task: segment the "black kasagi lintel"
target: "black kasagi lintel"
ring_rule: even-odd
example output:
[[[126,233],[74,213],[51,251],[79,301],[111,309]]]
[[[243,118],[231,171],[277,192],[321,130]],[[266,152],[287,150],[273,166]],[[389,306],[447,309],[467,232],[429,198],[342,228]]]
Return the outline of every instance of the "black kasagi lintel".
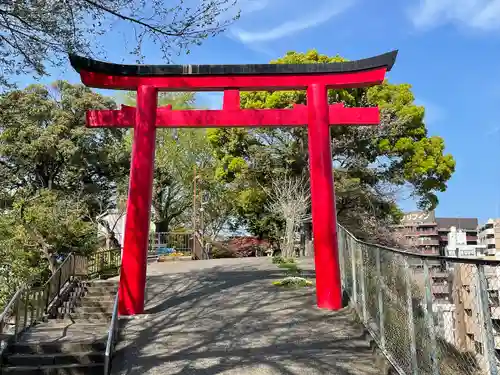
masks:
[[[70,62],[72,66],[77,72],[84,71],[109,75],[114,76],[140,76],[145,77],[178,76],[193,75],[202,76],[219,75],[217,76],[234,75],[286,75],[309,74],[340,73],[347,73],[371,70],[384,67],[390,72],[395,62],[398,51],[396,50],[384,54],[368,58],[353,61],[315,64],[247,64],[219,65],[133,65],[117,64],[99,61],[75,55],[69,55]]]

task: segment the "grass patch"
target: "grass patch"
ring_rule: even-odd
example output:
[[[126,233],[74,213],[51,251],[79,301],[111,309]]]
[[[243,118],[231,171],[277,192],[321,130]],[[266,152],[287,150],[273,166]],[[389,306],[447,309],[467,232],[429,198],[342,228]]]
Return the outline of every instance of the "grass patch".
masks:
[[[280,257],[276,257],[276,259],[273,258],[273,263],[277,265],[280,268],[284,270],[285,276],[282,280],[274,281],[272,284],[276,286],[293,288],[306,287],[312,286],[314,284],[312,282],[300,276],[302,273],[302,269],[295,263],[295,259],[291,258],[288,259]]]
[[[295,263],[295,259],[293,258],[285,258],[281,256],[276,256],[272,258],[272,263],[275,264],[291,263]]]
[[[293,276],[289,276],[281,280],[275,281],[272,284],[276,286],[295,288],[300,287],[308,287],[313,285],[314,284],[310,281],[302,277]]]

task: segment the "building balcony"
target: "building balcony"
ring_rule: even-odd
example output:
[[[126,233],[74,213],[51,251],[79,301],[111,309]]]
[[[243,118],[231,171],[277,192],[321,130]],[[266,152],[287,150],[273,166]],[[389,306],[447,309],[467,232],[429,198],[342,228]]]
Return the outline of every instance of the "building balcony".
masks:
[[[431,289],[433,294],[450,294],[450,288],[448,284],[434,284],[433,282]]]
[[[430,245],[439,246],[439,240],[437,239],[428,239],[422,240],[424,239],[418,239],[415,243],[415,245],[419,246],[426,245]]]
[[[406,231],[402,230],[399,232],[403,233],[407,236],[437,236],[439,235],[437,231],[433,230],[415,230],[411,231],[411,230]]]
[[[486,228],[488,229],[481,230],[480,233],[482,235],[494,235],[495,233],[495,232],[494,228]]]
[[[419,235],[434,236],[438,236],[438,234],[437,230],[423,230],[425,231],[419,230],[421,231],[414,232]]]
[[[495,349],[500,349],[500,336],[494,336]]]
[[[494,319],[500,319],[500,307],[498,306],[491,306],[490,308],[491,314],[491,318]]]
[[[438,278],[444,279],[448,279],[449,275],[449,272],[445,271],[441,271],[437,270],[436,271],[432,271],[430,275],[433,279]]]

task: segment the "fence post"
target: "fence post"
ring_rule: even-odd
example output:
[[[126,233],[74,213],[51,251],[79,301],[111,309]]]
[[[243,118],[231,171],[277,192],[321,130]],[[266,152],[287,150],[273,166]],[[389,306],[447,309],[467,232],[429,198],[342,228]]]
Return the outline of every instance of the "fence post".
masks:
[[[429,270],[428,261],[424,259],[423,262],[424,273],[425,287],[425,298],[426,306],[424,310],[425,318],[429,332],[429,336],[431,344],[430,357],[433,375],[438,375],[440,371],[436,356],[437,352],[437,348],[435,330],[435,325],[433,308],[432,299],[432,289]]]
[[[362,315],[363,323],[366,325],[368,321],[367,306],[366,299],[365,270],[364,263],[363,250],[364,244],[358,243],[357,245],[358,251],[360,255],[360,266],[359,264],[360,272],[360,283],[361,295],[362,311]]]
[[[477,264],[478,285],[478,296],[480,304],[480,316],[483,336],[484,350],[484,355],[489,372],[490,375],[497,375],[498,371],[496,361],[495,347],[492,323],[490,311],[486,277],[485,276],[484,265],[480,264]]]
[[[22,299],[22,292],[17,299],[15,309],[16,309],[15,318],[14,336],[14,340],[17,341],[17,336],[19,329],[19,324],[20,306],[20,302]]]
[[[30,289],[26,289],[26,292],[24,302],[25,311],[24,312],[24,316],[23,329],[27,327],[29,325],[27,324],[29,311],[28,312],[29,307],[29,303]]]
[[[411,369],[413,375],[418,375],[419,373],[417,358],[416,343],[413,309],[412,289],[409,264],[406,258],[403,256],[405,279],[406,289],[407,295],[408,325],[408,330],[410,338]]]
[[[58,285],[57,295],[58,297],[60,296],[61,288],[61,283],[62,273],[62,269],[59,270]]]
[[[383,292],[382,285],[383,279],[382,281],[381,266],[381,255],[380,248],[376,247],[375,251],[376,261],[376,278],[377,294],[379,317],[379,328],[381,350],[385,350],[386,345],[385,340],[385,324],[384,315]]]
[[[351,255],[352,278],[352,297],[355,304],[356,306],[358,302],[357,291],[357,284],[356,263],[356,252],[352,243],[355,242],[353,238],[350,238],[349,241],[348,248],[350,249]]]
[[[48,313],[48,309],[50,300],[51,288],[51,282],[47,283],[47,294],[46,298],[45,313]]]
[[[345,291],[346,280],[345,279],[345,258],[344,254],[345,248],[345,233],[342,227],[338,226],[337,228],[337,232],[338,236],[337,235],[339,260],[341,275],[341,283],[343,291]]]

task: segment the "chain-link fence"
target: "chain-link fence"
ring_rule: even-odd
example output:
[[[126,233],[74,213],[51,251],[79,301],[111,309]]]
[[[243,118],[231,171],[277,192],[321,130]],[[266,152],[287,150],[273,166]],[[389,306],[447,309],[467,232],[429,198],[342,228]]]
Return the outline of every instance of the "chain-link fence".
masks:
[[[500,261],[483,258],[459,258],[424,255],[397,250],[360,241],[339,225],[338,231],[341,268],[343,285],[361,319],[397,372],[402,375],[430,374],[435,375],[480,375],[487,374],[496,375],[500,373],[500,304],[499,300],[500,278]]]

